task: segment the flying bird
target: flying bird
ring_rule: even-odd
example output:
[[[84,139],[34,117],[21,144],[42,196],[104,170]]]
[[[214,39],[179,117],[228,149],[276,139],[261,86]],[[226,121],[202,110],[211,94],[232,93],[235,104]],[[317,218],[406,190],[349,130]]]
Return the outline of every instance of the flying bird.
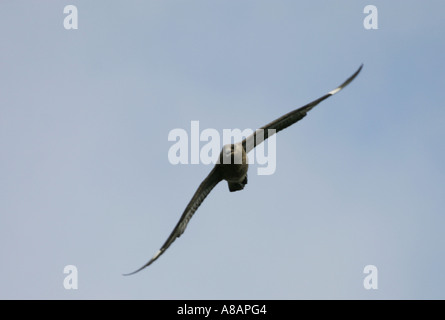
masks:
[[[181,236],[185,230],[190,219],[207,196],[218,183],[223,180],[227,181],[230,193],[244,189],[247,182],[248,163],[247,154],[270,136],[290,126],[305,117],[309,111],[321,102],[340,91],[350,83],[360,72],[363,66],[363,63],[355,73],[339,86],[321,97],[299,108],[288,113],[257,130],[241,142],[223,146],[217,162],[207,177],[203,180],[185,209],[177,224],[161,248],[145,265],[133,272],[125,275],[131,275],[136,273],[149,266],[161,256],[177,238]]]

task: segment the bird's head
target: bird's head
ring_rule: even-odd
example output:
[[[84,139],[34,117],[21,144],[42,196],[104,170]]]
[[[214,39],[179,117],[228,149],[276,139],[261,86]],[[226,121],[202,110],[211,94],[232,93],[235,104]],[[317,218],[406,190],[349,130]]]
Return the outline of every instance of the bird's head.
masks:
[[[241,144],[237,143],[238,144],[228,144],[224,145],[220,154],[219,164],[240,164],[246,161],[246,156],[243,148]]]

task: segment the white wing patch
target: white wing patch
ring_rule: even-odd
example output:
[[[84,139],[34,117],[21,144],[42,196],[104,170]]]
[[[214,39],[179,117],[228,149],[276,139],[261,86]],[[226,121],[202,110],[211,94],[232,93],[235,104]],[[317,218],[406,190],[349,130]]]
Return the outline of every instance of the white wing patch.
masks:
[[[333,95],[340,91],[342,88],[343,87],[339,87],[329,92],[329,94]]]
[[[158,258],[158,257],[162,252],[162,250],[158,250],[158,251],[152,258],[152,260],[154,260]]]

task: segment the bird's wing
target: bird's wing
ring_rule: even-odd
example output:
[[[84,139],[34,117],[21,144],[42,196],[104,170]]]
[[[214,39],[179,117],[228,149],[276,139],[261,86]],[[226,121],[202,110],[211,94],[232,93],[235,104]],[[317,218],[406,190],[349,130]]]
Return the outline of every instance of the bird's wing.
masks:
[[[340,91],[345,87],[358,75],[364,65],[362,64],[357,71],[338,87],[319,98],[311,102],[306,105],[288,113],[268,124],[258,129],[252,134],[243,140],[242,144],[247,154],[254,148],[265,140],[270,136],[284,129],[300,120],[306,116],[307,112],[324,100]],[[270,133],[268,129],[274,129]]]
[[[147,267],[160,257],[168,248],[175,240],[178,237],[184,232],[189,221],[192,217],[195,212],[207,196],[211,191],[222,179],[217,167],[216,165],[209,174],[203,181],[198,188],[184,211],[180,219],[170,235],[159,251],[143,266],[137,270],[131,273],[123,275],[131,275],[138,272]]]

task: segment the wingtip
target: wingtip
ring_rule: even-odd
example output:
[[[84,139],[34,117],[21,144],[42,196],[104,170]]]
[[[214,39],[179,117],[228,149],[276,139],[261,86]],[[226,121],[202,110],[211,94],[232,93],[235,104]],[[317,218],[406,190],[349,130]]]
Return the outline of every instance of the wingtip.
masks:
[[[336,88],[328,93],[328,94],[333,95],[339,92],[340,91],[356,78],[356,77],[361,71],[364,65],[363,63],[362,63],[355,73],[349,77],[346,81]]]
[[[360,73],[364,65],[364,63],[360,63],[362,64],[360,66],[357,70],[351,77],[352,78],[351,81]]]
[[[121,275],[123,276],[129,276],[137,273],[143,269],[145,268],[145,264],[144,266],[130,273],[125,273]]]
[[[150,265],[161,255],[163,251],[162,250],[158,250],[158,252],[151,258],[149,262],[148,262],[140,268],[130,273],[122,274],[124,276],[129,276],[135,274],[144,269]]]

